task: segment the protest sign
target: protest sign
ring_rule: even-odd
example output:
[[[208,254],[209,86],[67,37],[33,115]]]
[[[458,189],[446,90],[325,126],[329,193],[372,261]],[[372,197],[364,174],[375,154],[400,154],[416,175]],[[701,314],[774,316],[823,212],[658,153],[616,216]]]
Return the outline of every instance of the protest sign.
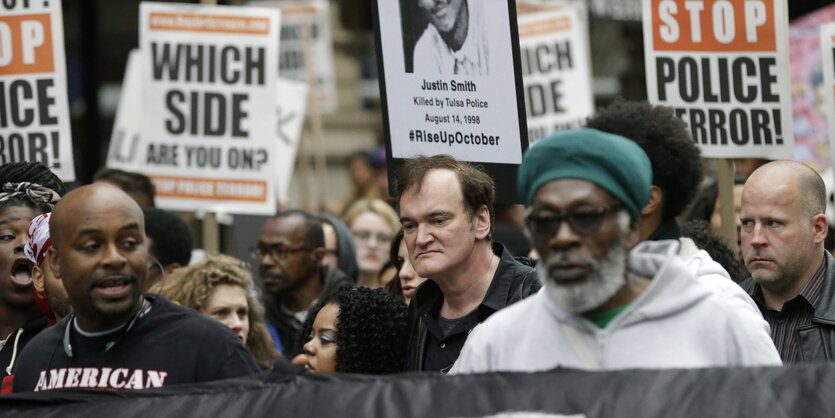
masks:
[[[139,150],[148,148],[139,135],[141,128],[141,108],[142,90],[141,67],[139,50],[133,50],[129,56],[107,158],[107,167],[130,171],[141,171]],[[277,114],[277,148],[275,155],[276,176],[275,178],[276,194],[278,201],[286,200],[304,120],[307,103],[307,88],[306,83],[279,78],[276,86]]]
[[[139,49],[134,49],[129,54],[112,132],[108,150],[106,166],[127,171],[140,171],[140,158],[139,151],[141,145],[140,134],[141,128],[142,64],[140,63],[141,55]]]
[[[275,212],[276,130],[278,122],[275,104],[278,57],[279,10],[267,8],[183,5],[142,3],[140,7],[140,43],[142,51],[142,129],[141,170],[153,180],[157,189],[157,202],[160,207],[176,210],[210,209],[230,213],[268,214]]]
[[[292,176],[307,106],[308,87],[305,83],[297,81],[279,78],[277,85],[278,139],[278,146],[276,154],[277,178],[276,177],[277,196],[278,202],[287,201],[290,182]]]
[[[528,137],[531,144],[554,132],[582,127],[594,110],[592,78],[588,34],[587,10],[583,4],[573,3],[560,7],[523,13],[520,3],[518,22],[527,122]]]
[[[595,16],[602,19],[607,19],[623,21],[633,21],[638,22],[641,18],[641,0],[588,0],[591,13]]]
[[[824,109],[826,117],[828,129],[830,158],[835,161],[835,119],[835,23],[829,23],[820,26],[820,38],[823,75]],[[835,167],[835,163],[831,163],[831,167]]]
[[[61,2],[57,0],[5,0],[0,3],[0,164],[23,161],[39,162],[49,167],[64,181],[71,181],[75,179],[68,105]]]
[[[287,1],[255,2],[249,3],[258,6],[280,8],[282,17],[280,34],[281,48],[279,62],[279,73],[282,78],[300,81],[307,81],[306,57],[310,54],[309,60],[312,65],[311,69],[316,91],[316,96],[313,101],[320,113],[331,113],[337,110],[338,103],[330,24],[330,6],[326,0],[313,0],[311,1]]]
[[[390,176],[405,159],[420,155],[448,154],[462,160],[481,163],[497,179],[497,199],[515,199],[516,168],[527,148],[527,135],[524,114],[524,96],[521,82],[515,2],[511,0],[488,0],[449,3],[431,10],[424,10],[418,1],[377,1],[375,7],[378,60],[381,70],[379,76],[387,150],[392,160],[389,164]]]
[[[671,106],[675,112],[690,128],[693,139],[702,150],[703,156],[714,158],[739,158],[754,157],[774,159],[792,159],[794,145],[788,52],[786,0],[749,0],[745,1],[713,0],[644,0],[644,36],[648,97],[650,102]]]
[[[831,165],[831,157],[829,147],[829,131],[825,106],[822,67],[821,25],[835,21],[835,4],[814,10],[816,11],[791,20],[789,27],[789,45],[791,69],[791,81],[794,129],[794,159],[810,166],[820,172]]]

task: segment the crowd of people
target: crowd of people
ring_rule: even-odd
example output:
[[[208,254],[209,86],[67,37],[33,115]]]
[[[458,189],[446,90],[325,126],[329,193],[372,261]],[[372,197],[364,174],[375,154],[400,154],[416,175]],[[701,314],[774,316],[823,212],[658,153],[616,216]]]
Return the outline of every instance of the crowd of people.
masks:
[[[351,168],[364,186],[345,199],[338,215],[286,208],[267,219],[253,245],[250,263],[220,253],[191,261],[192,237],[188,225],[176,215],[154,207],[153,185],[141,175],[104,169],[91,184],[69,190],[51,171],[35,162],[0,165],[0,268],[10,278],[0,281],[0,353],[4,393],[76,388],[117,390],[147,388],[222,379],[296,367],[311,373],[353,373],[534,371],[565,367],[593,370],[765,366],[831,360],[835,347],[835,261],[825,246],[828,228],[825,185],[817,171],[793,161],[771,161],[754,170],[740,188],[739,210],[740,258],[705,221],[692,218],[704,176],[699,152],[683,123],[664,107],[620,101],[597,113],[584,128],[554,134],[528,149],[519,168],[517,191],[523,206],[495,208],[495,182],[481,167],[444,155],[409,158],[396,175],[395,193],[388,201],[380,195],[379,176],[359,166],[370,155],[360,154]]]

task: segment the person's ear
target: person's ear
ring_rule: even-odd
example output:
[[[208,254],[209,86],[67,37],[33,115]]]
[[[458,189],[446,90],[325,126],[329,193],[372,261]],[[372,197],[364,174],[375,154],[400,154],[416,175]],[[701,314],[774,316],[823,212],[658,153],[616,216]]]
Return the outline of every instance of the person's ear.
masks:
[[[814,243],[817,244],[824,242],[828,232],[828,221],[825,214],[819,213],[812,218],[812,225],[814,233]]]
[[[478,210],[475,215],[473,221],[473,225],[476,235],[476,239],[483,239],[487,237],[490,233],[491,229],[491,222],[490,213],[486,205],[482,205]]]
[[[663,202],[663,191],[657,186],[652,184],[651,189],[650,197],[648,202],[642,210],[640,215],[645,216],[655,212],[656,211],[661,210]]]
[[[47,261],[49,264],[49,266],[52,270],[53,274],[57,279],[61,280],[62,276],[61,271],[59,267],[60,258],[57,249],[53,246],[48,250],[47,257]]]
[[[39,266],[35,265],[32,269],[31,275],[34,289],[37,294],[43,299],[43,295],[45,294],[45,278],[43,270]]]

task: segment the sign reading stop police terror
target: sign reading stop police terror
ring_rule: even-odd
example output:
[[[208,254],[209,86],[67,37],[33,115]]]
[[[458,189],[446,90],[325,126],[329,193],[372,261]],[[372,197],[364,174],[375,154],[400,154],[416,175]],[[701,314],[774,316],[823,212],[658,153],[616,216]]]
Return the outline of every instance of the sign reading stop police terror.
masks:
[[[277,115],[275,111],[278,50],[279,10],[268,8],[181,5],[142,3],[140,7],[140,40],[142,59],[143,118],[140,135],[143,139],[141,168],[156,184],[158,205],[167,209],[194,210],[207,207],[232,213],[273,213],[275,209],[274,182]]]
[[[644,33],[648,96],[651,102],[671,106],[677,115],[689,126],[693,138],[705,157],[722,158],[757,157],[774,159],[793,158],[793,135],[787,29],[787,8],[785,0],[644,0]]]
[[[12,162],[26,161],[39,162],[49,167],[64,181],[74,181],[74,170],[66,83],[61,5],[60,0],[3,0],[0,4],[0,165]]]

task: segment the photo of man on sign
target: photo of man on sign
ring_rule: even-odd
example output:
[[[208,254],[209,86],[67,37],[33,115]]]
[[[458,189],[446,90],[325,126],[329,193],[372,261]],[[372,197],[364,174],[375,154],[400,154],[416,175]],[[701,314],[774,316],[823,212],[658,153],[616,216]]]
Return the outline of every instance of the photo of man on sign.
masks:
[[[483,1],[461,0],[406,0],[401,2],[401,13],[404,41],[404,53],[412,58],[410,63],[407,56],[406,72],[413,73],[454,75],[489,75],[489,53],[487,41],[484,31],[484,10]],[[415,43],[413,39],[421,26],[425,27]],[[407,5],[406,2],[416,2],[418,7],[417,13],[413,13],[415,4]]]

